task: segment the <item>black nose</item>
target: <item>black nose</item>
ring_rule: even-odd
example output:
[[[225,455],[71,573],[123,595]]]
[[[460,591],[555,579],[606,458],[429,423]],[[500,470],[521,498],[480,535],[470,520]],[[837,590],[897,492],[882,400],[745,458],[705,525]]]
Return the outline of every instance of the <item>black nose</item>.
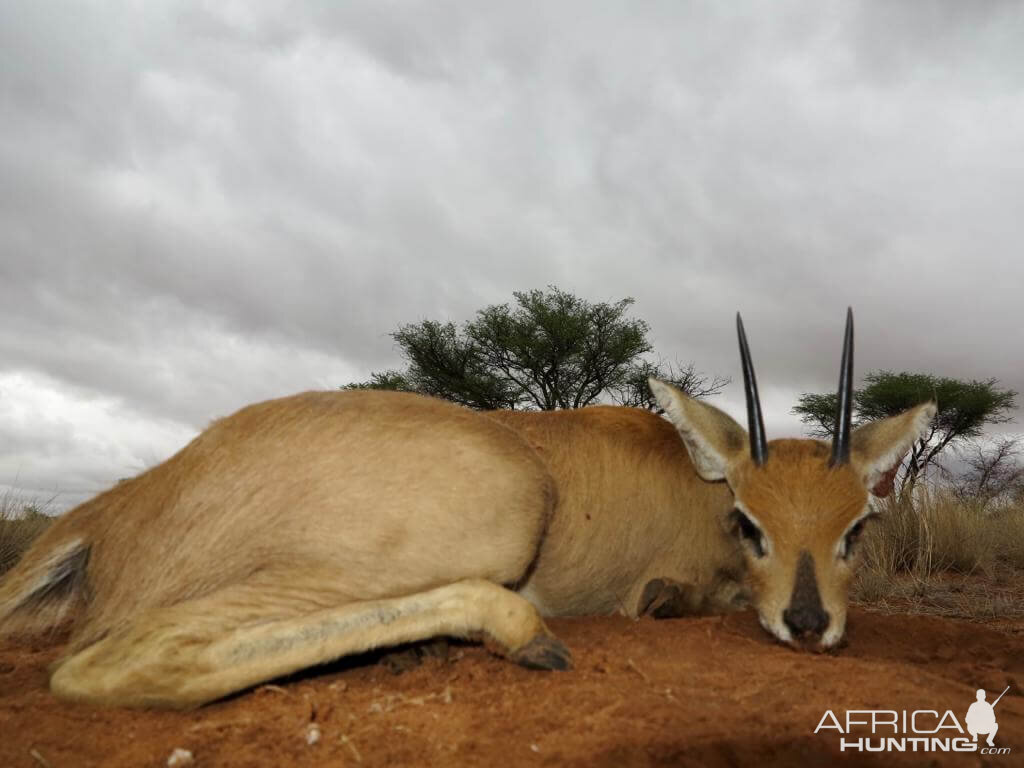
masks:
[[[823,609],[804,606],[796,608],[790,608],[783,611],[783,621],[795,638],[812,637],[820,637],[828,627],[830,617]]]
[[[830,617],[823,607],[815,575],[813,557],[805,550],[800,553],[794,584],[789,607],[783,611],[783,621],[795,638],[812,637],[820,637],[828,626]]]

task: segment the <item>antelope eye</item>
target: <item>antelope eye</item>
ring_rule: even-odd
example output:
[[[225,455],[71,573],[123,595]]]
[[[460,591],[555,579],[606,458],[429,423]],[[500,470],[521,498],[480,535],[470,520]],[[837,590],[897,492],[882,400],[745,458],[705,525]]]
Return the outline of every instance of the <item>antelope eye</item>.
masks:
[[[764,536],[760,529],[748,516],[738,509],[733,509],[733,515],[734,531],[740,540],[748,543],[755,555],[759,558],[764,557],[766,549]]]
[[[847,532],[844,537],[840,554],[843,559],[847,559],[852,555],[855,545],[858,541],[863,531],[868,518],[864,517],[857,521]]]

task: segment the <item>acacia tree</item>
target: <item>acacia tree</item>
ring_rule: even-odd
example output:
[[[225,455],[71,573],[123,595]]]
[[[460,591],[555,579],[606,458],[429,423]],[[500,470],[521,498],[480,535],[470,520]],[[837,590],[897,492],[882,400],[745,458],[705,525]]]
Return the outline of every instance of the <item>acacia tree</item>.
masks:
[[[998,379],[966,381],[924,373],[874,371],[864,377],[865,386],[853,394],[854,426],[899,414],[905,410],[928,400],[936,400],[938,411],[929,431],[915,442],[903,463],[901,490],[912,486],[948,447],[980,436],[986,426],[1013,421],[1012,412],[1016,406],[1016,391],[998,388]],[[791,411],[811,426],[811,434],[828,438],[834,430],[837,394],[801,394],[798,404]]]
[[[406,370],[372,373],[370,381],[346,385],[348,389],[395,389],[437,396],[477,409],[540,409],[577,408],[604,400],[654,409],[655,405],[646,385],[647,376],[657,376],[698,397],[718,393],[729,379],[703,376],[691,365],[669,365],[644,358],[651,350],[647,322],[626,316],[633,299],[592,303],[552,286],[545,291],[514,292],[515,304],[490,305],[478,311],[475,318],[458,328],[454,324],[428,320],[400,326],[392,335],[407,364]]]
[[[965,467],[959,475],[951,476],[951,487],[958,497],[977,501],[983,510],[996,499],[1024,499],[1024,465],[1018,460],[1023,450],[1019,440],[1013,437],[1003,436],[987,446],[973,440],[958,454]]]
[[[609,393],[612,400],[621,405],[643,408],[658,412],[662,411],[648,385],[648,378],[653,377],[669,382],[692,397],[703,398],[720,392],[730,381],[728,377],[708,376],[696,371],[694,363],[667,363],[660,359],[657,363],[647,360],[641,360],[631,366],[623,383]]]
[[[393,370],[389,370],[382,372],[372,372],[369,381],[352,383],[341,388],[350,390],[367,389],[402,391],[414,391],[413,387],[404,374]]]

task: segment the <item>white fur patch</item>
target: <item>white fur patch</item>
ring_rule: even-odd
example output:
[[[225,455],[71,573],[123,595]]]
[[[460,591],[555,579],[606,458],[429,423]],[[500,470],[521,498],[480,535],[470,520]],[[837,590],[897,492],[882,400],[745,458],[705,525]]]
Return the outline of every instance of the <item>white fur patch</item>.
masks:
[[[769,633],[784,643],[791,645],[793,644],[793,638],[791,632],[782,620],[780,616],[771,621],[767,620],[759,611],[758,615],[761,626]]]
[[[696,470],[704,480],[715,481],[725,478],[726,460],[693,425],[680,399],[680,395],[675,388],[653,377],[648,379],[648,383],[659,405],[679,432],[687,448]]]
[[[838,621],[835,616],[830,614],[831,618],[830,625],[822,637],[821,644],[823,648],[831,648],[842,639],[845,631],[845,613],[842,620]]]
[[[912,425],[913,429],[907,433],[905,439],[894,444],[889,450],[870,465],[865,482],[866,488],[871,489],[897,462],[901,461],[914,442],[928,430],[937,412],[937,406],[933,401],[919,410]]]

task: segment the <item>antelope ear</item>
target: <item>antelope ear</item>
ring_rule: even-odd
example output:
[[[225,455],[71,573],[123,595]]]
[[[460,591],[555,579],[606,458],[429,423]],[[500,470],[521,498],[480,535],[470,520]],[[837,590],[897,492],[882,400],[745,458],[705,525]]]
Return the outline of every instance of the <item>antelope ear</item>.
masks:
[[[928,402],[907,410],[896,416],[865,424],[851,433],[851,464],[868,490],[879,496],[886,496],[892,489],[892,479],[902,460],[915,441],[926,433],[937,411],[937,405],[933,402]]]
[[[680,434],[698,473],[704,480],[713,481],[725,478],[729,467],[749,452],[748,433],[728,415],[715,407],[690,397],[675,387],[655,378],[649,378],[648,383],[656,400]]]
[[[871,494],[879,498],[887,497],[894,490],[895,478],[904,457],[902,457],[895,462],[890,469],[882,474],[879,479],[870,490]]]

